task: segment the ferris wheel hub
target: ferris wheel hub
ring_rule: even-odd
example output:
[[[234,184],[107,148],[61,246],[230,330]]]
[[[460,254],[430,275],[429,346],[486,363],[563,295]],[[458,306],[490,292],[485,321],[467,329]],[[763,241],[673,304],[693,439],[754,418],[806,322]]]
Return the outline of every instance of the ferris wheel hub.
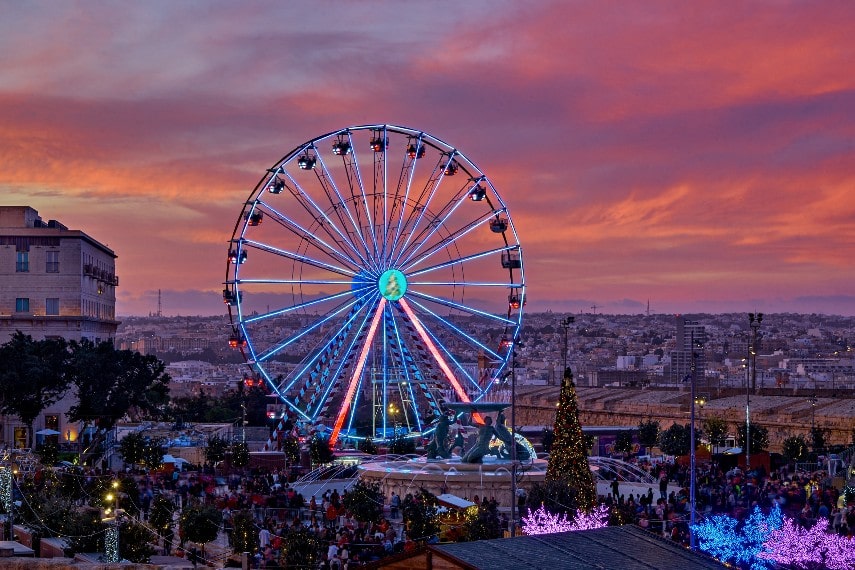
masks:
[[[396,301],[403,297],[407,289],[407,281],[405,276],[400,270],[394,269],[390,269],[382,273],[378,281],[378,287],[380,292],[383,297],[390,301]]]

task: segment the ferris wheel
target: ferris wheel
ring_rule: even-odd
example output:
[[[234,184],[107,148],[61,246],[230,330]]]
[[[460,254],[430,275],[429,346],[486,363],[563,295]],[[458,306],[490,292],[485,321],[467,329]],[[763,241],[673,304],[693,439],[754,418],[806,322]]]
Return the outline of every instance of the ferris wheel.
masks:
[[[320,136],[301,144],[267,170],[242,207],[229,244],[224,296],[233,329],[230,343],[241,350],[255,374],[264,380],[293,417],[328,430],[331,446],[341,437],[387,440],[394,435],[415,436],[430,431],[445,402],[478,402],[506,379],[525,304],[524,266],[520,244],[508,208],[486,175],[457,149],[422,131],[387,124],[349,127]]]

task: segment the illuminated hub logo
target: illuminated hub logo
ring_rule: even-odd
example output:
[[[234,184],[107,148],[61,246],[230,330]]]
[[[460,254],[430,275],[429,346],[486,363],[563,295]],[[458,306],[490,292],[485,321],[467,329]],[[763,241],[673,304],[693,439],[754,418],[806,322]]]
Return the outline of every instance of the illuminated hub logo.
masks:
[[[405,293],[407,288],[407,284],[405,276],[401,271],[395,269],[391,269],[384,272],[380,277],[378,281],[378,287],[380,292],[383,297],[390,301],[395,301],[401,298]]]

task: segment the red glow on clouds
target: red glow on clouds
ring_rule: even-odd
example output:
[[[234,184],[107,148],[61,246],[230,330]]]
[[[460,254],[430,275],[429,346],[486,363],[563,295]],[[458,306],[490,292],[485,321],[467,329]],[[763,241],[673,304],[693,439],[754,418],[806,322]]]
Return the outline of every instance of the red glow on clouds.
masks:
[[[166,314],[220,313],[226,244],[242,205],[266,168],[306,139],[349,125],[384,122],[420,128],[457,146],[488,174],[511,208],[526,258],[529,310],[579,311],[596,304],[612,312],[641,313],[648,299],[658,312],[793,311],[854,314],[855,187],[855,78],[852,74],[854,4],[794,2],[784,4],[656,1],[643,3],[539,3],[537,9],[514,2],[475,1],[461,4],[268,2],[199,6],[159,2],[114,6],[104,3],[85,13],[74,5],[50,4],[50,19],[39,2],[7,5],[0,26],[0,193],[3,204],[27,204],[110,245],[119,254],[118,314],[145,314],[155,307],[157,289],[163,289]]]

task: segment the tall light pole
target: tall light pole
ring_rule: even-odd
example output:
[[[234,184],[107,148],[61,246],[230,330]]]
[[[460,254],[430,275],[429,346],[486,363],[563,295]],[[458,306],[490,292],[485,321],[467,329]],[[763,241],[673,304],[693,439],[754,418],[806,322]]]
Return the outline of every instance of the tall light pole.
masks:
[[[691,355],[690,378],[691,385],[690,420],[690,549],[696,550],[696,540],[693,528],[696,522],[696,441],[695,412],[696,398],[695,394],[696,376],[696,360],[698,356],[697,351],[700,347],[700,344],[696,344],[694,336],[694,330],[691,331]]]
[[[564,331],[564,338],[563,361],[563,370],[566,371],[567,369],[568,353],[568,337],[569,329],[571,325],[575,321],[575,317],[571,316],[567,316],[566,318],[561,321],[561,325]]]
[[[519,342],[518,336],[515,336],[511,342],[511,431],[512,436],[511,457],[512,462],[511,471],[511,509],[510,536],[514,538],[516,529],[516,518],[517,514],[516,510],[517,492],[517,456],[516,433],[516,419],[515,415],[516,403],[516,350],[517,346],[523,347],[524,345]]]
[[[746,382],[746,431],[745,435],[746,451],[746,479],[750,468],[750,394],[753,388],[756,387],[756,364],[757,338],[758,330],[761,325],[763,317],[763,313],[749,313],[748,315],[751,332],[749,351],[749,359],[748,363],[751,369],[750,380]],[[746,506],[750,506],[750,499],[746,491]],[[746,484],[746,490],[747,492],[748,487]]]

